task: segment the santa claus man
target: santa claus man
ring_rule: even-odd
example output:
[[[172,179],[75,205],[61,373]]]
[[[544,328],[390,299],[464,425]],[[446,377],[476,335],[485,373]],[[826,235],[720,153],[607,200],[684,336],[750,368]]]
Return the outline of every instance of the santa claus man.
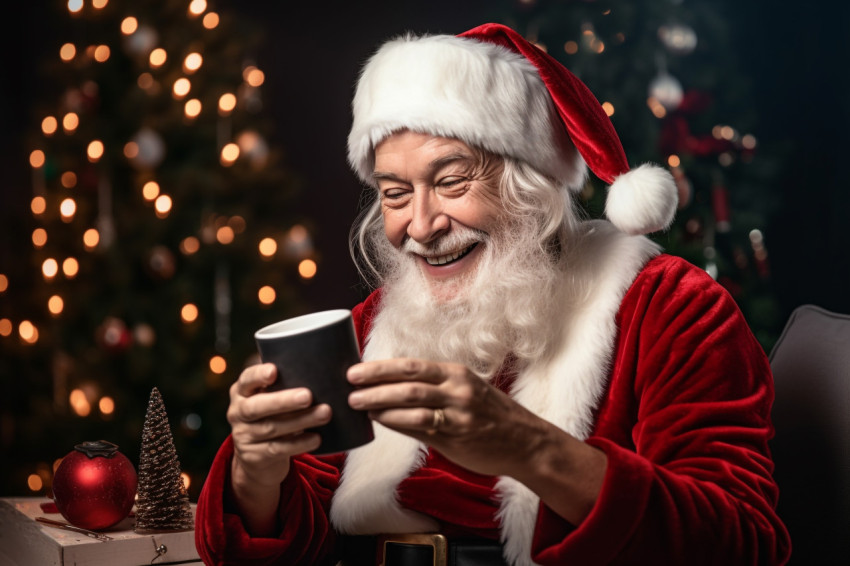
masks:
[[[348,378],[357,387],[348,404],[369,414],[375,425],[375,441],[344,454],[310,456],[322,443],[319,434],[303,432],[329,422],[331,408],[315,404],[304,388],[265,393],[276,372],[269,364],[247,368],[232,388],[228,417],[233,429],[213,464],[198,505],[197,545],[203,559],[210,564],[410,564],[663,564],[779,564],[789,556],[789,536],[774,511],[777,495],[768,448],[773,383],[766,359],[730,296],[701,270],[665,254],[643,234],[666,228],[676,209],[676,188],[667,170],[648,164],[631,170],[610,121],[586,87],[556,61],[504,26],[488,24],[457,36],[402,37],[385,43],[363,68],[354,98],[348,160],[375,199],[356,224],[352,239],[363,271],[377,283],[377,290],[353,311],[365,361],[349,369]],[[573,202],[589,170],[610,185],[604,221],[582,218]]]

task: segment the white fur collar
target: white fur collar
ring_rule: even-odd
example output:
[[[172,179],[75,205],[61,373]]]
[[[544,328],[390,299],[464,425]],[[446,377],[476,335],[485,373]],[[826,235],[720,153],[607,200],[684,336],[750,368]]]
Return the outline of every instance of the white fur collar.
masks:
[[[571,280],[575,285],[564,291],[563,304],[564,329],[562,345],[553,356],[529,367],[517,377],[510,395],[520,404],[579,439],[587,438],[593,427],[593,414],[606,387],[617,330],[615,320],[623,296],[644,264],[658,253],[658,247],[644,237],[627,236],[615,231],[606,222],[588,222],[581,253],[570,269]],[[349,453],[339,486],[332,501],[331,520],[338,531],[351,534],[373,534],[383,532],[435,532],[439,525],[430,517],[401,508],[396,498],[397,485],[424,462],[428,449],[416,440],[377,425],[375,441]],[[495,488],[500,507],[497,516],[508,562],[516,566],[532,566],[530,552],[539,498],[527,488],[512,478],[500,477]],[[362,357],[369,360],[388,358],[391,337],[384,336],[377,320]]]

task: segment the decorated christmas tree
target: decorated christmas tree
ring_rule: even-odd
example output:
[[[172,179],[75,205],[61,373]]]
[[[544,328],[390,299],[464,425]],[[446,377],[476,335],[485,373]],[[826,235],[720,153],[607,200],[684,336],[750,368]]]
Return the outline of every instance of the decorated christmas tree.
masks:
[[[781,318],[771,286],[765,226],[778,201],[772,190],[778,169],[776,152],[761,154],[757,137],[751,130],[756,119],[749,80],[737,66],[731,24],[734,19],[726,3],[682,0],[503,0],[501,21],[515,28],[563,63],[589,86],[614,122],[632,166],[648,161],[667,165],[678,183],[680,202],[676,220],[669,231],[653,235],[665,250],[702,267],[732,293],[762,345],[769,350],[781,330]],[[591,216],[602,216],[604,186],[592,178],[582,196]]]
[[[265,75],[253,59],[262,38],[256,24],[213,9],[205,0],[75,0],[53,3],[38,16],[44,55],[38,71],[39,88],[29,110],[30,134],[26,142],[30,183],[15,187],[19,209],[4,211],[4,232],[13,236],[0,266],[0,370],[3,376],[2,484],[6,493],[48,493],[53,460],[65,452],[68,443],[101,436],[135,453],[144,409],[138,403],[156,385],[169,400],[177,421],[174,437],[194,494],[199,490],[215,449],[229,430],[225,418],[228,387],[255,353],[253,330],[305,308],[297,300],[302,284],[317,270],[304,220],[293,215],[289,204],[300,182],[273,143],[263,90]]]
[[[134,530],[139,533],[158,532],[173,530],[187,530],[193,528],[193,517],[186,488],[181,476],[180,464],[162,397],[158,389],[154,388],[151,393],[150,399],[144,423],[138,471],[138,484]]]

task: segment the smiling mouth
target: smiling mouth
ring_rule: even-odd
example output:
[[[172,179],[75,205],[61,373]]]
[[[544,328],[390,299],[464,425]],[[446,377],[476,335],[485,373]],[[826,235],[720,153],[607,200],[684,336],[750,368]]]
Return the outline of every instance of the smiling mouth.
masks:
[[[425,261],[432,266],[443,266],[455,262],[469,254],[478,244],[477,242],[462,250],[446,255],[435,257],[424,257]]]

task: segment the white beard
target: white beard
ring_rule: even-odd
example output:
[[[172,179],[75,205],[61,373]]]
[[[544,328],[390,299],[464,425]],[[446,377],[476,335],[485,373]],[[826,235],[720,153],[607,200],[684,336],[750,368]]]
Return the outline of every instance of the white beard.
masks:
[[[560,270],[551,253],[540,246],[535,221],[511,221],[510,226],[491,236],[465,227],[453,227],[450,233],[427,247],[408,239],[400,251],[392,247],[381,234],[376,237],[383,264],[389,271],[385,278],[381,309],[373,325],[385,336],[392,336],[391,354],[395,357],[411,357],[464,364],[485,380],[493,377],[509,356],[520,366],[543,355],[549,346],[558,341],[560,321],[553,315],[556,284],[560,277]],[[427,279],[411,252],[437,254],[466,247],[476,242],[483,247],[473,272],[443,283]]]

